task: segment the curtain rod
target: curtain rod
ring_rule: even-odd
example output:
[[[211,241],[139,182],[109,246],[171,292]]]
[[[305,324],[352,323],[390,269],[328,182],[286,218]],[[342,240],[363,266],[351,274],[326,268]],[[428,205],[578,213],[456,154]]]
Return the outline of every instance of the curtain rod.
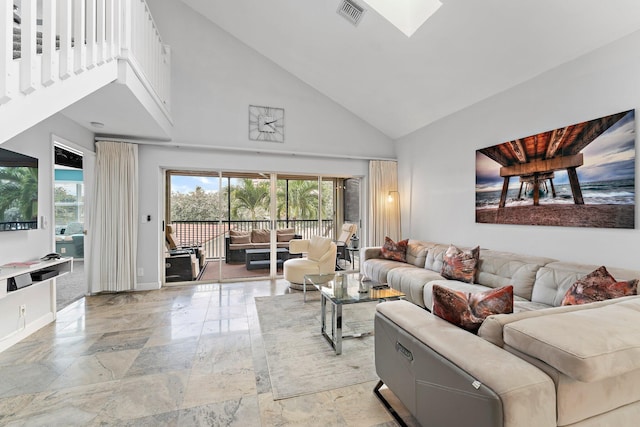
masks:
[[[148,145],[169,148],[175,148],[196,149],[214,151],[221,151],[245,153],[280,155],[298,157],[325,158],[359,160],[372,160],[397,161],[397,158],[378,157],[347,155],[330,154],[307,152],[301,153],[287,152],[279,150],[250,148],[219,146],[212,146],[197,144],[179,144],[173,143],[169,140],[155,140],[133,139],[110,137],[103,137],[95,136],[95,142],[100,141],[123,142],[144,145]]]

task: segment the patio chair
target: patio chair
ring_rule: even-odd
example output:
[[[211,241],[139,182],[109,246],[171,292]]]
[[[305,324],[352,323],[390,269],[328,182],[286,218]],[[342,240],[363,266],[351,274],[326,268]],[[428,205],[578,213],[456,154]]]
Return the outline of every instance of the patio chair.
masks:
[[[307,274],[326,274],[335,273],[335,263],[337,248],[335,243],[331,239],[319,236],[312,236],[312,239],[293,239],[290,241],[289,252],[292,254],[306,254],[306,256],[299,258],[290,258],[283,263],[284,278],[289,281],[291,288],[301,290],[304,282],[304,276]]]
[[[335,241],[337,248],[336,268],[340,270],[339,260],[342,259],[346,261],[346,262],[350,262],[350,254],[345,248],[350,245],[351,238],[354,236],[357,230],[357,225],[352,223],[344,223],[342,226],[340,235],[338,237]]]

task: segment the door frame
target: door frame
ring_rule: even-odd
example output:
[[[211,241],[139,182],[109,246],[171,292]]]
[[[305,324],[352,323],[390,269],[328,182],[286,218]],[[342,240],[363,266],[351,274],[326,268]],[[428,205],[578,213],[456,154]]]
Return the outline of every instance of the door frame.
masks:
[[[79,152],[83,157],[83,167],[84,207],[84,247],[83,254],[85,290],[85,295],[89,295],[92,292],[89,271],[89,267],[91,260],[91,235],[92,215],[94,179],[95,179],[93,172],[95,169],[96,153],[88,148],[52,133],[51,140],[51,194],[50,212],[51,212],[50,226],[52,242],[51,245],[51,252],[55,251],[55,146],[59,146],[69,150]]]

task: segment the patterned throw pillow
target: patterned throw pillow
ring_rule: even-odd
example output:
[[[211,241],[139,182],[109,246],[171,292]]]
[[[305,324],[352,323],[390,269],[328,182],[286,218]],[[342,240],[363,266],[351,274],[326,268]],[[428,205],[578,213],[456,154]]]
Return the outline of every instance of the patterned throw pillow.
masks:
[[[383,258],[402,262],[406,262],[406,255],[408,244],[408,239],[403,240],[396,242],[389,238],[390,237],[385,237],[385,242],[381,250],[381,254]]]
[[[578,305],[583,304],[637,294],[637,288],[638,280],[634,279],[629,281],[617,282],[604,266],[602,266],[575,282],[567,291],[562,301],[561,305]]]
[[[433,314],[455,325],[474,333],[478,333],[477,332],[485,318],[494,314],[507,314],[513,312],[513,287],[511,285],[482,292],[472,293],[457,291],[444,287],[435,284],[432,291],[433,299],[433,306],[432,310]]]
[[[450,245],[443,257],[443,265],[441,270],[441,274],[444,278],[462,281],[468,283],[473,283],[475,278],[476,268],[479,258],[479,254],[480,250],[478,246],[468,251],[459,250],[455,245]]]

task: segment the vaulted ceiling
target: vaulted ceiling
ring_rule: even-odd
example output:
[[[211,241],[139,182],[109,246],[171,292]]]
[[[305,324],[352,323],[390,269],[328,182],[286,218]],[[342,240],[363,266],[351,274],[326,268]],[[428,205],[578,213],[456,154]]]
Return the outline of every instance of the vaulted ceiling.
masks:
[[[181,0],[186,4],[246,44],[392,138],[397,139],[441,118],[530,79],[546,71],[640,29],[640,0],[441,0],[443,5],[409,38],[360,0],[354,0],[367,9],[358,26],[354,26],[336,13],[341,0]]]

